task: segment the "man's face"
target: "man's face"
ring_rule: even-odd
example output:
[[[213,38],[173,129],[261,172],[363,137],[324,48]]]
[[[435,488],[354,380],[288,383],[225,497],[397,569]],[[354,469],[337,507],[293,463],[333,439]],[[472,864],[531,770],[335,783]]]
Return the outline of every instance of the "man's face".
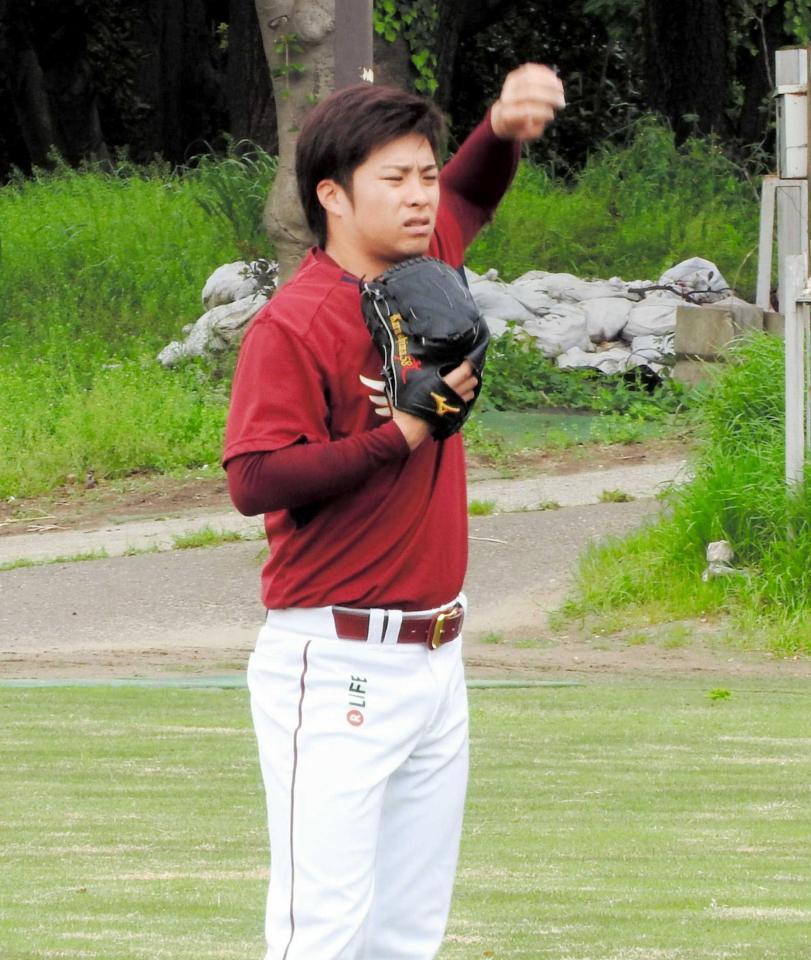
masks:
[[[425,254],[433,234],[439,200],[438,168],[430,143],[421,135],[412,132],[375,150],[353,173],[351,197],[344,192],[341,215],[330,222],[330,238],[353,248],[357,257],[380,271],[401,260]]]

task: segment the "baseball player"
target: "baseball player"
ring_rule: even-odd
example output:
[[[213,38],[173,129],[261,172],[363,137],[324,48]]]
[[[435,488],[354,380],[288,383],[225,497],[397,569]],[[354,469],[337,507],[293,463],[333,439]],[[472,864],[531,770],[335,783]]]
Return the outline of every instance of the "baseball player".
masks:
[[[256,317],[244,338],[234,380],[224,455],[231,497],[244,515],[264,514],[271,553],[262,573],[262,594],[267,616],[248,666],[251,705],[266,793],[272,860],[266,924],[267,960],[430,960],[440,949],[449,910],[461,830],[468,764],[468,714],[461,654],[461,630],[466,603],[461,591],[467,560],[467,513],[461,424],[478,390],[487,330],[472,316],[465,348],[430,367],[431,303],[444,305],[446,319],[458,313],[459,273],[467,246],[491,216],[515,173],[520,143],[539,136],[564,102],[562,85],[551,69],[530,63],[509,74],[496,103],[441,173],[437,166],[443,119],[429,100],[392,88],[362,85],[338,91],[311,110],[299,134],[296,167],[300,197],[317,242],[292,278]],[[403,262],[428,254],[436,260],[402,266]]]

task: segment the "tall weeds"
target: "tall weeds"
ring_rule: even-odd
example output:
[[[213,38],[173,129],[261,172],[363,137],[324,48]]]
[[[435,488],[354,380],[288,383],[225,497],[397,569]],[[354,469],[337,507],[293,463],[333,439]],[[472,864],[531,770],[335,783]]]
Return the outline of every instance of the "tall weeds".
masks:
[[[228,387],[202,375],[200,366],[169,374],[155,364],[156,351],[202,313],[200,291],[208,275],[219,265],[239,257],[236,239],[199,202],[212,175],[183,176],[161,168],[123,169],[115,175],[92,169],[78,172],[64,167],[0,189],[0,497],[46,492],[71,475],[93,469],[99,478],[144,469],[168,469],[218,460]]]
[[[613,540],[588,551],[579,569],[576,591],[566,608],[572,616],[626,608],[657,610],[663,616],[693,616],[712,611],[733,613],[738,623],[759,620],[771,624],[771,644],[784,651],[811,650],[811,487],[788,493],[784,481],[783,341],[766,335],[756,335],[740,343],[723,374],[695,403],[701,438],[693,480],[670,491],[662,518],[624,540]],[[734,549],[737,575],[702,582],[707,543],[726,539]]]

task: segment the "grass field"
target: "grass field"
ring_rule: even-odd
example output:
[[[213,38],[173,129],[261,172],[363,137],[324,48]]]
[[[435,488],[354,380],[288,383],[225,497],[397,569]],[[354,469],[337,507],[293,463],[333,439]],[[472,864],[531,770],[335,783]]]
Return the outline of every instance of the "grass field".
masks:
[[[800,680],[699,680],[602,678],[570,689],[471,690],[473,775],[455,903],[442,960],[554,958],[558,960],[801,960],[807,956],[807,933],[811,919],[809,690]],[[0,689],[0,956],[5,960],[157,960],[260,959],[266,858],[263,801],[244,691],[113,688]]]

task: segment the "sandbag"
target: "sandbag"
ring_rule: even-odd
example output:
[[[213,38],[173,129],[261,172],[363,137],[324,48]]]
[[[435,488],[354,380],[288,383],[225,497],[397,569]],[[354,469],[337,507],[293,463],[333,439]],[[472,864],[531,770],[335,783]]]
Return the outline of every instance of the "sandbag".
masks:
[[[625,326],[629,318],[632,305],[632,301],[619,297],[602,297],[583,302],[579,305],[586,317],[588,333],[591,340],[596,343],[616,340]]]
[[[511,285],[517,292],[519,287],[535,295],[542,294],[554,301],[568,303],[577,303],[602,297],[623,296],[626,292],[626,286],[622,281],[584,280],[568,273],[546,273],[542,271],[530,271],[515,280]],[[515,293],[523,299],[523,293]]]
[[[661,335],[663,336],[649,335],[634,337],[631,343],[631,353],[629,359],[629,366],[647,365],[658,372],[662,364],[672,364],[675,360],[674,334]]]
[[[489,325],[491,320],[516,321],[520,323],[534,318],[535,314],[515,298],[511,291],[510,286],[500,282],[483,279],[479,279],[469,284],[470,291],[479,309],[484,316]]]
[[[546,316],[534,318],[523,325],[523,330],[535,340],[536,344],[548,358],[554,358],[575,346],[579,347],[584,351],[594,350],[588,334],[585,315],[580,311],[570,308],[565,310],[561,307],[554,313],[550,312]]]
[[[679,307],[679,303],[670,298],[666,299],[658,299],[649,297],[640,303],[633,305],[630,311],[628,321],[622,331],[622,338],[630,342],[635,337],[650,335],[660,336],[674,333],[676,326],[676,315]]]
[[[160,352],[157,359],[164,367],[170,367],[187,358],[223,351],[240,339],[250,320],[269,299],[262,294],[253,294],[231,303],[221,304],[208,311],[199,318],[189,330],[185,342],[173,341]]]
[[[242,261],[232,262],[219,267],[209,277],[202,290],[202,302],[205,309],[209,310],[222,304],[228,304],[263,291],[263,288],[274,287],[279,265],[273,261],[260,260],[249,263]]]
[[[711,303],[726,296],[731,291],[719,268],[712,262],[699,257],[695,257],[683,261],[666,271],[659,279],[659,284],[670,286],[677,292],[694,303]]]
[[[556,360],[557,365],[560,369],[589,368],[597,370],[604,374],[611,374],[622,373],[627,369],[630,351],[623,347],[614,347],[606,350],[589,353],[575,346],[558,356]]]

